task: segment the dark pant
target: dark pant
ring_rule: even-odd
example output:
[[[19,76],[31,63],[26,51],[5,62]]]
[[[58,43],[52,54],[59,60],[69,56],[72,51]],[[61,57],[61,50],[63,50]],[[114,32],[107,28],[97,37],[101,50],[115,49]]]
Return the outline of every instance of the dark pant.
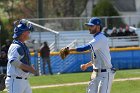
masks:
[[[43,74],[46,74],[46,64],[47,62],[49,72],[52,76],[53,73],[52,72],[50,59],[49,57],[45,57],[47,58],[42,58],[43,62]]]
[[[0,74],[6,74],[7,70],[7,66],[0,66]]]

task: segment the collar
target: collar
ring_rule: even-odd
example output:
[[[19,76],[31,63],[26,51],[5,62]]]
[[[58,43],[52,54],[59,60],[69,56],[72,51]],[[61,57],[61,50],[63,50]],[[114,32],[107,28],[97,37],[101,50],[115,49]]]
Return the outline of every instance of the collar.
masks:
[[[97,32],[99,33],[95,33],[94,36],[95,37],[101,33],[102,32]]]
[[[13,43],[18,43],[24,45],[24,43],[17,39],[15,39],[14,38]]]

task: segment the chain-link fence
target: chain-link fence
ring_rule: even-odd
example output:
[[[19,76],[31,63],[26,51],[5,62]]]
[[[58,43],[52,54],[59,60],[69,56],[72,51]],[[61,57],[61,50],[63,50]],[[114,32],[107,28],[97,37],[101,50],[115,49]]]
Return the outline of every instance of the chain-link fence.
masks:
[[[34,32],[31,33],[31,39],[28,46],[30,46],[30,49],[38,50],[40,46],[40,44],[44,42],[45,41],[49,43],[50,48],[54,49],[54,51],[58,51],[61,48],[65,46],[71,45],[73,46],[78,45],[82,45],[88,42],[92,39],[92,36],[90,36],[88,31],[85,29],[87,29],[84,24],[91,18],[81,17],[76,17],[74,18],[50,18],[34,19],[30,19],[31,22],[33,22],[33,24],[37,24],[38,25],[34,25]],[[102,23],[103,28],[105,26],[111,29],[114,27],[115,27],[119,28],[120,26],[124,28],[125,28],[125,25],[129,25],[137,27],[139,27],[139,16],[130,16],[126,17],[122,16],[117,16],[119,17],[101,17]],[[130,37],[130,36],[126,37],[109,37],[108,39],[110,47],[117,47],[136,46],[140,46],[140,41],[139,37],[135,36]],[[59,56],[57,54],[57,58],[54,54],[53,56],[51,56],[52,65],[54,66],[53,69],[55,73],[59,73],[57,72],[63,73],[65,69],[63,68],[67,67],[67,65],[63,66],[65,64],[63,63],[62,63]],[[35,65],[39,72],[40,73],[41,73],[42,63],[40,56],[39,57],[37,50],[35,54],[36,55],[35,58],[32,58],[32,62],[37,65]],[[80,57],[73,57],[69,59],[66,64],[70,65],[70,62],[68,61],[74,62],[72,58],[78,58]],[[82,58],[83,56],[85,60],[85,58],[83,55]],[[81,42],[83,43],[78,43]],[[78,61],[79,62],[82,60]],[[54,70],[56,69],[57,71]],[[81,57],[79,58],[81,59]],[[85,62],[87,62],[86,60]],[[69,69],[68,67],[67,69]],[[57,61],[59,62],[56,62]]]
[[[51,50],[56,51],[57,51],[61,48],[66,46],[67,45],[71,43],[75,40],[76,40],[80,42],[84,39],[77,38],[79,37],[88,38],[85,40],[81,42],[88,41],[89,41],[89,36],[87,31],[85,34],[85,30],[87,30],[86,26],[84,24],[91,18],[87,17],[74,17],[70,18],[70,17],[68,18],[50,18],[32,19],[28,19],[32,22],[38,25],[34,25],[34,32],[31,33],[31,39],[29,44],[28,42],[28,46],[30,46],[30,48],[35,49],[35,50],[39,48],[42,42],[43,43],[44,41],[48,42],[49,46],[50,46]],[[135,27],[139,27],[140,23],[140,16],[114,16],[110,17],[100,17],[102,21],[102,26],[104,27],[108,27],[108,29],[112,29],[114,27],[118,28],[121,27],[125,29],[126,24],[127,25]],[[114,44],[114,40],[112,38],[113,42]],[[74,32],[78,32],[79,33],[74,33]],[[109,32],[110,33],[112,30],[109,31]],[[113,45],[112,48],[114,45],[113,43]],[[138,30],[137,32],[139,32]],[[80,33],[82,34],[79,34]],[[78,35],[75,35],[76,34]]]
[[[84,24],[91,18],[89,17],[70,17],[66,18],[49,18],[33,19],[29,19],[32,21],[48,28],[50,28],[56,31],[70,31],[85,30],[86,28]],[[111,30],[112,28],[113,27],[125,27],[125,25],[129,25],[133,26],[140,27],[140,16],[114,16],[110,17],[100,17],[102,21],[102,26],[105,27],[105,26],[110,28]]]

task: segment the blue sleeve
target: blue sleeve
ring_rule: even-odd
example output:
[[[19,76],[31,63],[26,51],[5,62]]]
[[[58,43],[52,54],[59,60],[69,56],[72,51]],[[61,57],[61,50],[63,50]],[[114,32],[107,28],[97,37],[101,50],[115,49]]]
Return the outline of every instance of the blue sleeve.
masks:
[[[88,44],[86,45],[77,47],[76,50],[76,51],[81,52],[86,51],[90,49],[91,49],[90,44]]]

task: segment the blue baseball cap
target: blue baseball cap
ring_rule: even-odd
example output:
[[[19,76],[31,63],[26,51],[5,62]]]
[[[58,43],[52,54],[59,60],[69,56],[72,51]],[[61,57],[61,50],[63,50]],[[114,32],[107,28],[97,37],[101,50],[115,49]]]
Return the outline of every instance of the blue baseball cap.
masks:
[[[101,25],[101,20],[99,18],[95,17],[94,17],[90,19],[88,23],[86,23],[84,24],[88,26]]]
[[[22,20],[16,21],[14,23],[14,33],[13,37],[14,39],[20,36],[23,32],[27,31],[31,31],[33,28],[32,24],[29,23],[28,20],[24,19],[20,19]],[[19,23],[18,24],[18,25],[15,24]]]

